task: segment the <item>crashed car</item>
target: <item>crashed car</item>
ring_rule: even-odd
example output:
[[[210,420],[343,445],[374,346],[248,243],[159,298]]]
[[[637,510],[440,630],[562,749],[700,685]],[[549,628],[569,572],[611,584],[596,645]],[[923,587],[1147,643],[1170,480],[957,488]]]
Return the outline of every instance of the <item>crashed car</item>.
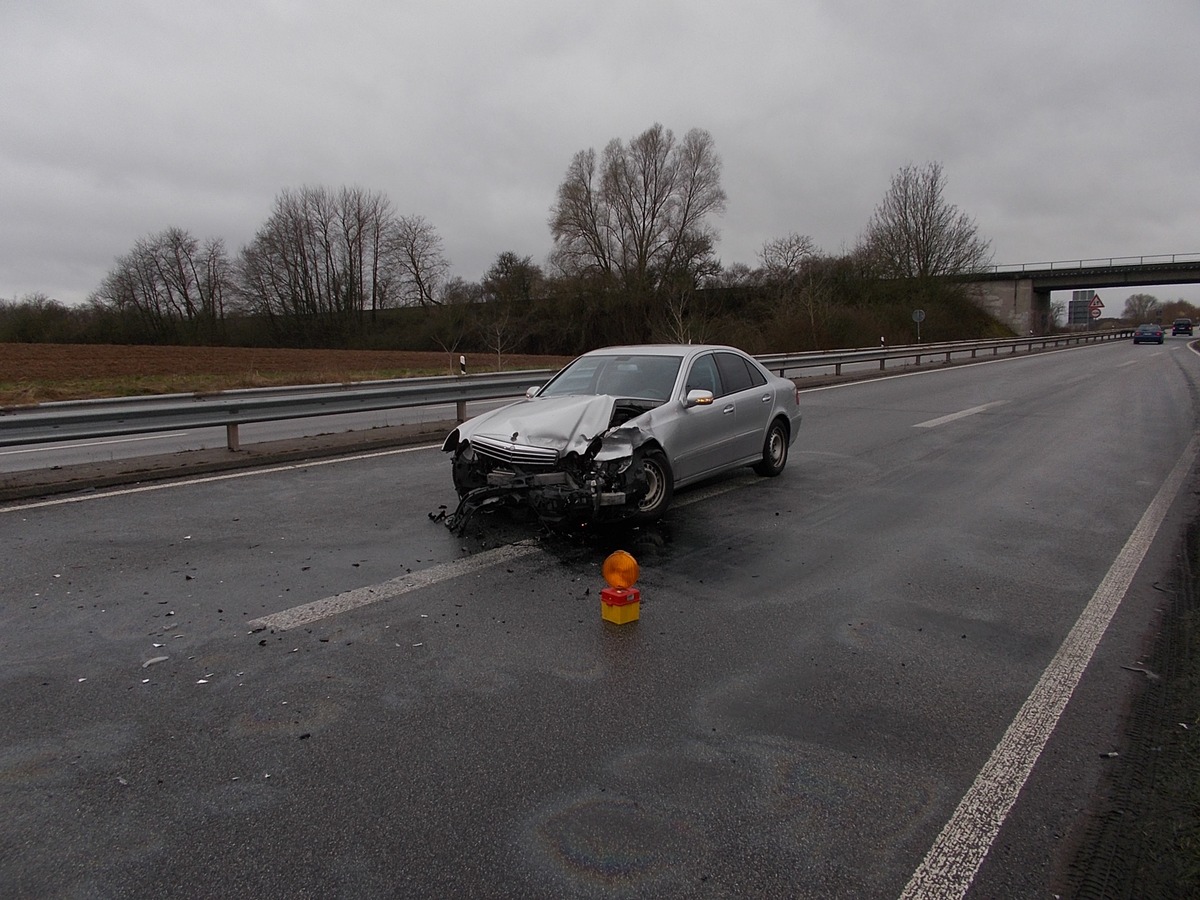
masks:
[[[441,448],[452,455],[452,477],[460,502],[449,524],[461,526],[481,507],[507,503],[530,507],[546,523],[629,521],[648,522],[663,516],[671,504],[675,489],[738,466],[752,466],[762,476],[776,476],[784,469],[792,441],[801,422],[798,391],[793,381],[773,375],[752,357],[732,347],[709,345],[638,345],[600,349],[576,358],[541,388],[531,388],[524,399],[464,422],[450,433]]]

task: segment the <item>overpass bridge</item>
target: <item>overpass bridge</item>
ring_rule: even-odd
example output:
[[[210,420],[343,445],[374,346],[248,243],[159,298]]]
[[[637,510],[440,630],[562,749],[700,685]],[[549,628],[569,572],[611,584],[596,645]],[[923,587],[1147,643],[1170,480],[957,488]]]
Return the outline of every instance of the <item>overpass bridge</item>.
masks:
[[[1200,253],[1094,259],[996,266],[965,277],[977,303],[1001,321],[1009,325],[1018,334],[1042,334],[1049,330],[1051,291],[1200,283]]]

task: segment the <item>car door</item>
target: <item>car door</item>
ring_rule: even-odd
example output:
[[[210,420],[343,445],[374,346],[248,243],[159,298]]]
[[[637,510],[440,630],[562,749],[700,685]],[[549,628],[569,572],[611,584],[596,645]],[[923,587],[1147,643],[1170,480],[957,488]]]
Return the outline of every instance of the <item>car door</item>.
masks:
[[[684,397],[691,390],[709,390],[714,396],[714,403],[682,409],[672,428],[675,433],[672,443],[672,463],[676,482],[688,481],[723,467],[734,452],[733,445],[737,435],[734,405],[722,398],[723,390],[716,360],[712,353],[704,353],[692,361],[684,382]]]
[[[773,407],[773,393],[761,373],[738,354],[725,351],[717,351],[715,358],[725,393],[720,402],[733,409],[732,417],[734,425],[724,465],[755,457],[761,453],[769,418]]]

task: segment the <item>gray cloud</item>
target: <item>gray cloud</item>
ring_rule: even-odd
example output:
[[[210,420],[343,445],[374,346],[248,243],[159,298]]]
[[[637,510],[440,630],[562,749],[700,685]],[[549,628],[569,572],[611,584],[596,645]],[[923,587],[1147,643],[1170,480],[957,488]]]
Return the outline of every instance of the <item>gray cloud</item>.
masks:
[[[476,280],[505,249],[542,259],[551,247],[546,218],[557,186],[574,152],[635,135],[657,121],[681,134],[693,126],[710,130],[723,160],[729,210],[718,223],[722,260],[752,264],[763,241],[794,231],[807,233],[831,253],[850,248],[900,165],[940,160],[948,178],[948,199],[975,218],[1002,263],[1200,251],[1200,122],[1194,114],[1200,8],[1193,0],[1101,4],[1023,0],[987,6],[930,0],[790,0],[786,2],[612,2],[598,6],[563,0],[433,3],[357,0],[346,2],[164,2],[49,0],[35,4],[0,0],[0,73],[6,86],[0,132],[0,297],[42,291],[68,302],[82,301],[137,238],[173,225],[226,241],[235,252],[254,235],[281,189],[307,184],[358,185],[386,193],[400,212],[424,215],[442,233],[455,275]]]

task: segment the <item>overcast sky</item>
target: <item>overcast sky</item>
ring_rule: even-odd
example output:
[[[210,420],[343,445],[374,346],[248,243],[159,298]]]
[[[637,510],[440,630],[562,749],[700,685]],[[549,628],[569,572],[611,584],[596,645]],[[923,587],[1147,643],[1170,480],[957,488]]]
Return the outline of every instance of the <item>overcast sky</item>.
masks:
[[[945,199],[975,219],[998,264],[1200,252],[1200,3],[1195,0],[1010,0],[989,4],[951,0],[678,0],[468,0],[202,0],[0,0],[0,299],[39,291],[68,303],[82,301],[137,239],[177,225],[199,238],[220,237],[236,255],[268,217],[275,197],[285,188],[358,186],[385,194],[400,214],[424,216],[441,234],[453,274],[476,281],[504,250],[544,262],[550,247],[548,212],[573,154],[662,124],[680,136],[694,126],[711,132],[722,163],[728,210],[717,222],[720,259],[753,265],[764,241],[794,232],[809,235],[828,253],[850,250],[901,165],[941,162],[947,182]],[[1147,289],[1161,299],[1200,299],[1196,286]],[[1119,311],[1128,290],[1107,294]]]

